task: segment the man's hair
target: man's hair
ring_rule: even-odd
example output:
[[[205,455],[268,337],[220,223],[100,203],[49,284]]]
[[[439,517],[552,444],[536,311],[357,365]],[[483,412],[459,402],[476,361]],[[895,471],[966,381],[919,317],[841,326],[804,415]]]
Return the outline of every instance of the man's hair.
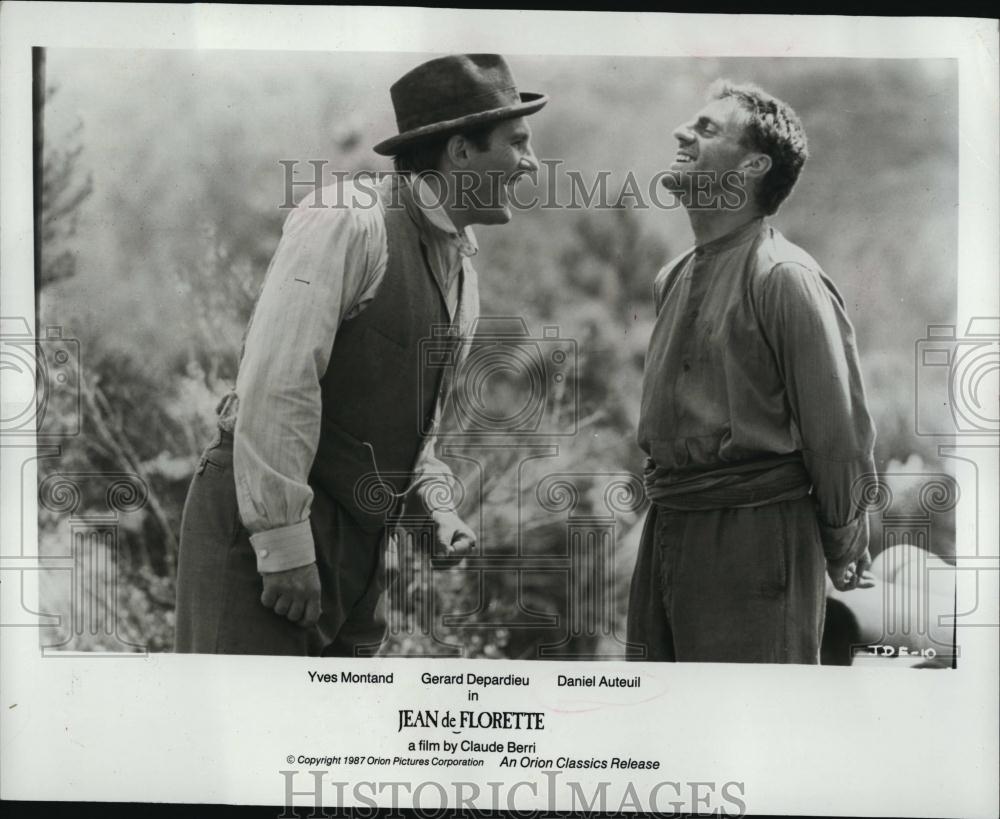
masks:
[[[436,170],[449,139],[457,134],[468,140],[479,151],[489,150],[492,133],[497,123],[493,122],[481,126],[437,135],[402,148],[392,159],[396,172],[419,173]]]
[[[755,84],[749,83],[736,84],[726,79],[719,79],[710,86],[708,96],[709,100],[734,98],[745,113],[744,122],[743,143],[746,148],[764,153],[771,158],[772,166],[758,184],[755,196],[758,206],[768,215],[775,213],[794,187],[808,155],[807,137],[799,117],[789,105],[765,92]]]

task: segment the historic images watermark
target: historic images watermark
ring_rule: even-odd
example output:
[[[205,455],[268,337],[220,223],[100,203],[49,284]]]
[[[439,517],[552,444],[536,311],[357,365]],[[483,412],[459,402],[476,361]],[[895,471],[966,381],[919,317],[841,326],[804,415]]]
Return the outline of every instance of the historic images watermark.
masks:
[[[873,591],[861,590],[835,598],[849,602],[861,640],[850,647],[853,657],[898,658],[928,667],[952,666],[958,657],[955,630],[955,567],[941,556],[941,544],[935,542],[936,520],[954,510],[960,497],[959,485],[949,474],[928,472],[861,475],[852,488],[852,497],[857,505],[866,508],[878,538],[870,547],[875,556],[871,572],[877,588]]]
[[[907,555],[901,550],[887,551],[897,563],[892,569],[901,580],[903,604],[892,608],[912,613],[910,623],[939,643],[950,630],[956,655],[960,649],[959,630],[971,628],[1000,628],[1000,622],[986,580],[1000,572],[1000,557],[995,529],[995,499],[988,494],[996,475],[996,463],[1000,444],[1000,316],[972,316],[962,334],[955,324],[928,324],[925,337],[915,342],[914,357],[915,374],[914,429],[916,435],[939,438],[939,455],[967,473],[961,492],[972,512],[971,542],[957,544],[953,561],[944,563],[927,549]],[[959,483],[947,476],[933,476],[920,491],[920,506],[927,514],[952,510],[959,501]],[[914,527],[922,533],[925,521],[918,518],[900,522],[901,527]],[[881,505],[888,509],[892,502],[891,492]],[[952,608],[941,610],[949,597],[953,602]]]
[[[492,552],[486,547],[451,563],[439,553],[433,527],[423,515],[396,517],[398,561],[386,578],[388,637],[419,639],[422,656],[465,657],[465,650],[448,636],[490,628],[524,637],[532,632],[542,640],[533,644],[531,658],[557,660],[642,659],[645,648],[626,642],[619,614],[623,584],[616,582],[616,557],[621,515],[633,511],[642,499],[642,483],[632,473],[553,472],[532,485],[519,474],[517,492],[525,491],[564,533],[562,543],[543,553],[528,548],[529,532],[518,531],[513,548]],[[555,611],[540,611],[529,598],[528,583],[544,575],[565,592],[565,606]],[[443,611],[433,591],[439,586],[444,589],[456,584],[473,591],[469,610]],[[436,481],[430,492],[441,503],[463,498],[468,491],[456,477]],[[499,578],[508,584],[511,597],[505,601],[510,614],[490,613],[486,591]],[[366,483],[369,504],[376,495],[378,476],[371,474]],[[490,457],[489,448],[480,455],[484,464]],[[366,653],[374,653],[380,646],[366,646]],[[445,571],[453,577],[449,581],[442,578]]]
[[[0,403],[0,445],[11,445],[15,440],[56,439],[78,435],[81,429],[80,346],[78,339],[65,337],[62,326],[50,325],[36,339],[25,317],[2,317],[0,321],[0,381],[3,399]]]
[[[541,190],[534,184],[530,193],[524,190],[523,179],[537,183],[541,175],[527,172],[513,176],[495,170],[484,173],[488,184],[482,185],[482,174],[457,169],[446,175],[434,169],[415,174],[392,171],[347,171],[328,168],[329,161],[322,159],[284,159],[277,161],[282,169],[283,197],[278,209],[289,210],[296,207],[296,192],[312,193],[308,207],[316,209],[371,208],[383,206],[390,210],[404,207],[397,189],[392,189],[381,206],[376,188],[381,181],[396,174],[434,183],[416,186],[416,198],[423,207],[432,208],[447,203],[457,211],[490,209],[504,204],[513,211],[548,210],[607,210],[619,208],[674,210],[684,207],[688,210],[739,210],[747,204],[746,176],[742,171],[730,170],[720,173],[709,169],[661,170],[646,178],[630,170],[618,178],[608,169],[586,172],[567,167],[562,159],[540,159],[539,163],[545,171]],[[301,166],[311,167],[311,178],[296,178]]]
[[[284,810],[277,815],[278,819],[298,817],[365,817],[380,809],[394,811],[404,808],[421,817],[440,817],[445,810],[457,812],[457,816],[469,816],[468,811],[496,816],[521,816],[525,814],[524,799],[543,800],[547,811],[560,815],[583,816],[596,811],[603,813],[648,812],[659,815],[693,814],[742,817],[748,813],[745,782],[734,780],[683,781],[663,779],[640,783],[629,779],[603,780],[588,776],[585,781],[566,777],[561,767],[572,769],[574,760],[562,756],[554,762],[561,769],[545,768],[537,772],[543,778],[485,782],[485,786],[473,781],[409,780],[386,780],[362,779],[354,781],[329,777],[329,770],[311,769],[305,771],[279,770],[283,780]],[[343,758],[289,754],[286,763],[304,765],[344,764]],[[347,764],[370,765],[392,765],[392,759],[369,756]],[[295,806],[295,797],[308,797],[311,804]]]
[[[614,578],[624,516],[635,512],[644,500],[641,479],[629,472],[555,469],[529,475],[525,466],[559,456],[560,440],[579,433],[578,342],[553,324],[532,333],[522,316],[487,316],[474,326],[474,343],[455,337],[449,327],[437,327],[421,343],[422,370],[454,381],[454,421],[444,429],[437,418],[414,418],[425,434],[437,434],[441,453],[472,465],[463,478],[452,475],[432,479],[424,496],[432,507],[457,508],[469,500],[478,517],[475,528],[489,539],[482,517],[483,500],[498,456],[510,458],[518,525],[512,550],[481,549],[459,561],[440,555],[433,527],[423,512],[391,516],[397,560],[386,580],[389,636],[419,641],[423,656],[465,656],[455,637],[488,626],[504,632],[551,632],[532,651],[537,659],[642,659],[644,648],[626,643],[618,624],[625,586]],[[980,588],[986,573],[997,573],[1000,561],[978,537],[973,554],[942,555],[934,542],[935,520],[953,511],[963,494],[952,475],[922,472],[866,476],[853,488],[857,504],[868,509],[879,540],[873,543],[879,590],[877,604],[852,596],[861,639],[850,646],[854,656],[898,657],[926,665],[951,665],[959,656],[958,627],[997,626],[985,613]],[[149,486],[133,472],[55,472],[46,474],[36,486],[39,512],[68,519],[67,548],[57,553],[38,553],[4,547],[0,569],[23,582],[26,572],[51,572],[61,576],[69,591],[65,612],[35,612],[19,597],[7,595],[0,625],[59,628],[58,636],[41,647],[45,656],[72,656],[77,643],[95,637],[127,654],[143,653],[144,645],[123,635],[120,626],[120,519],[149,503]],[[52,325],[36,340],[24,319],[5,319],[0,344],[5,398],[0,443],[10,451],[38,440],[38,459],[59,456],[59,442],[82,432],[80,344]],[[980,317],[960,337],[953,325],[931,325],[916,346],[915,428],[919,433],[972,441],[986,435],[985,448],[995,450],[998,319]],[[456,582],[480,592],[471,614],[481,616],[489,583],[498,576],[512,579],[511,613],[486,618],[440,608],[434,590]],[[389,516],[397,510],[394,496],[384,490],[387,476],[375,468],[356,485],[356,500],[364,510]],[[560,578],[567,591],[564,608],[540,613],[525,598],[526,581],[540,574]],[[533,513],[550,519],[565,534],[558,546],[541,552],[527,548],[531,536],[521,523]],[[965,495],[980,510],[978,487]]]
[[[482,589],[493,572],[516,578],[518,618],[494,625],[516,631],[560,629],[562,639],[536,647],[535,658],[614,659],[643,656],[643,647],[629,645],[616,630],[616,613],[627,590],[613,578],[623,516],[635,511],[644,498],[641,480],[635,474],[580,470],[528,476],[520,466],[559,454],[559,436],[577,433],[580,409],[575,389],[578,347],[554,325],[531,334],[522,318],[485,318],[473,346],[460,356],[461,343],[443,326],[422,343],[422,361],[431,373],[441,368],[454,382],[456,420],[448,429],[435,431],[444,443],[440,451],[476,464],[464,480],[452,475],[437,479],[426,496],[446,509],[483,496],[492,453],[516,449],[522,457],[513,474],[519,522],[532,502],[565,529],[565,546],[542,555],[524,550],[520,531],[513,552],[477,552],[458,563],[435,557],[434,531],[418,516],[397,518],[402,545],[414,556],[388,590],[394,613],[405,611],[404,589],[433,586],[441,569],[456,569],[466,587]],[[958,482],[947,473],[922,471],[864,475],[851,490],[857,507],[867,509],[876,536],[872,543],[877,590],[844,597],[858,623],[858,638],[845,648],[845,656],[899,657],[930,668],[951,665],[958,659],[957,626],[980,624],[982,604],[978,588],[983,572],[997,567],[953,552],[948,542],[954,524],[948,519],[962,496]],[[945,406],[956,431],[971,435],[991,432],[990,377],[995,377],[997,362],[994,337],[973,326],[965,338],[929,333],[936,347],[918,343],[918,366],[935,368],[918,383],[918,407]],[[410,617],[390,620],[390,633],[423,637],[427,655],[462,656],[462,650],[445,637],[463,626],[464,615],[435,610],[432,595],[427,595]],[[571,592],[562,611],[541,616],[522,603],[520,579],[541,571],[562,573]],[[373,470],[357,486],[357,500],[366,510],[389,512],[395,500],[383,491],[382,476]],[[956,611],[959,573],[977,581],[965,610]],[[417,419],[430,433],[439,420]],[[579,649],[590,641],[603,646],[602,650]]]
[[[995,443],[1000,430],[1000,317],[971,317],[964,334],[959,335],[954,324],[928,324],[926,337],[915,343],[915,432],[922,436],[991,436]]]
[[[451,383],[452,412],[447,425],[438,417],[413,416],[423,433],[437,437],[437,452],[464,467],[458,472],[425,477],[421,491],[426,509],[402,503],[391,486],[409,475],[380,473],[376,465],[355,484],[354,500],[365,513],[383,517],[394,534],[385,576],[388,637],[415,646],[409,651],[425,656],[466,656],[466,637],[473,644],[484,629],[519,638],[527,645],[517,656],[541,659],[642,659],[644,648],[625,641],[622,624],[625,585],[617,564],[623,520],[632,518],[645,500],[641,478],[629,471],[566,468],[559,460],[564,440],[580,433],[578,342],[552,324],[533,334],[522,316],[481,316],[466,338],[458,338],[450,326],[437,327],[420,343],[421,392],[434,389],[441,378]],[[461,509],[479,538],[479,546],[462,559],[442,555],[428,511]],[[531,584],[539,578],[560,592],[562,604],[542,610],[532,598]],[[492,490],[503,489],[505,517],[503,524],[483,518]],[[454,588],[461,588],[464,605],[456,609],[444,606]],[[503,588],[503,610],[495,610],[490,594]],[[376,653],[378,645],[364,646],[363,654]],[[545,527],[544,545],[533,532]]]
[[[420,342],[420,394],[432,389],[428,376],[440,375],[453,383],[455,428],[434,430],[439,439],[480,439],[498,435],[528,436],[532,438],[573,437],[578,431],[579,402],[578,365],[578,340],[565,337],[558,325],[545,325],[537,335],[531,334],[524,317],[483,316],[475,321],[469,331],[469,341],[456,339],[451,328],[445,324],[432,328],[431,336]],[[432,432],[428,419],[417,417],[424,434]]]
[[[55,463],[62,455],[66,440],[82,435],[85,396],[79,340],[66,336],[61,325],[48,325],[36,339],[25,317],[0,318],[0,380],[4,399],[0,419],[0,444],[10,457],[20,460],[20,538],[5,538],[0,560],[5,587],[21,594],[4,594],[0,626],[44,629],[46,636],[39,645],[43,657],[77,657],[79,645],[89,645],[95,638],[112,647],[99,656],[143,655],[146,646],[122,635],[119,605],[121,586],[119,559],[121,516],[141,510],[149,499],[149,487],[140,475],[127,471],[52,471],[35,483],[28,476],[29,468],[41,463]],[[33,495],[40,518],[46,516],[67,521],[65,548],[53,553],[30,547],[25,524]],[[59,612],[31,609],[24,592],[27,574],[46,578],[64,591]]]

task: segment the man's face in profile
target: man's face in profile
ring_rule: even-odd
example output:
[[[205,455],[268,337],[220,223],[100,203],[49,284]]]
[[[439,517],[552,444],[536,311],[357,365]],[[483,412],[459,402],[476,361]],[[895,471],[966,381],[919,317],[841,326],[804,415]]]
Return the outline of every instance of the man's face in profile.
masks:
[[[676,127],[672,135],[677,142],[676,152],[663,183],[668,189],[684,198],[691,195],[694,190],[717,193],[724,175],[737,180],[734,174],[740,163],[750,152],[743,142],[744,132],[743,111],[735,98],[727,97],[710,101],[689,120]]]
[[[531,131],[525,117],[501,121],[492,131],[487,149],[479,152],[473,145],[470,149],[470,160],[464,171],[468,178],[458,180],[458,207],[466,209],[468,224],[505,224],[512,219],[510,204],[514,188],[522,176],[536,173],[539,166],[531,144]]]

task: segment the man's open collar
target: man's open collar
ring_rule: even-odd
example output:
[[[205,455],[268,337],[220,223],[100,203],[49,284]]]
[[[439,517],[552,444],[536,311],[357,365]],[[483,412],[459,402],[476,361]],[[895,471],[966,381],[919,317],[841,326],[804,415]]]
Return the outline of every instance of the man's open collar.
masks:
[[[736,246],[755,237],[760,231],[764,224],[764,216],[754,218],[726,234],[704,244],[695,246],[695,255],[700,258],[712,256]]]

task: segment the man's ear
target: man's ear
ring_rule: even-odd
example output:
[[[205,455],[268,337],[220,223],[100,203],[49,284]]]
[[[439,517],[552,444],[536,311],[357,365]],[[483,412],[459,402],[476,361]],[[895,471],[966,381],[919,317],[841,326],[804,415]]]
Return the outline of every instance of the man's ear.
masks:
[[[762,177],[769,171],[772,166],[772,160],[768,155],[761,153],[750,153],[740,163],[739,168],[749,176]]]
[[[471,146],[468,140],[461,134],[453,134],[447,141],[444,152],[445,156],[452,165],[459,168],[466,168],[469,162],[471,150]]]

